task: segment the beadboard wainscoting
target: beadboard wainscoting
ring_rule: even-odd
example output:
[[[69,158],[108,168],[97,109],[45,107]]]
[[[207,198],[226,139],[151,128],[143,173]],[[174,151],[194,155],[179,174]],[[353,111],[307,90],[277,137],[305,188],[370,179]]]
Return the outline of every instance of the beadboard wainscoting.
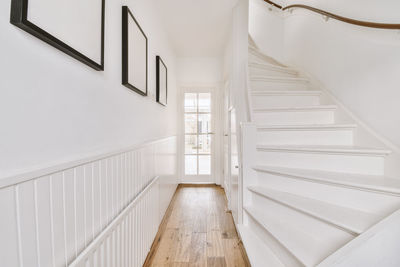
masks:
[[[150,248],[162,218],[177,186],[176,163],[176,137],[174,136],[140,145],[114,153],[105,154],[79,161],[79,164],[64,163],[46,174],[36,178],[29,173],[1,184],[0,191],[0,261],[2,266],[44,267],[73,266],[141,266]]]

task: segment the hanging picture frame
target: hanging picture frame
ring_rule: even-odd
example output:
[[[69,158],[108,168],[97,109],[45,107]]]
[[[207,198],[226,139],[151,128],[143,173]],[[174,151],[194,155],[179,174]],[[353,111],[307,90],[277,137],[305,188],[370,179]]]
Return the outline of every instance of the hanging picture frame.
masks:
[[[167,105],[168,83],[168,72],[167,67],[159,55],[156,58],[156,99],[158,103],[165,106]]]
[[[105,12],[105,0],[56,0],[11,0],[11,10],[10,23],[18,27],[54,47],[96,70],[100,71],[104,70],[104,34]]]
[[[148,78],[148,40],[144,32],[130,10],[127,6],[123,6],[122,9],[122,84],[128,88],[144,96],[147,96]]]

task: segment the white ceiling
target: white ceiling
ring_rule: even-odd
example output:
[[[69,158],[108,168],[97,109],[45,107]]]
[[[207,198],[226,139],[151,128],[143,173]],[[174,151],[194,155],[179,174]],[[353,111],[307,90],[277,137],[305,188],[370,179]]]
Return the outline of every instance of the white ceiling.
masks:
[[[221,56],[225,44],[228,37],[232,14],[232,8],[238,0],[155,0],[160,12],[161,18],[169,37],[169,39],[178,57],[210,57]]]

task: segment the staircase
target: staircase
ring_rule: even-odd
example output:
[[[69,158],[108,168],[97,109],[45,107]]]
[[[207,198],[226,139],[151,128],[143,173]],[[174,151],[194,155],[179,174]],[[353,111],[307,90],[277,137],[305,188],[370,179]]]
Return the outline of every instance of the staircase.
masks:
[[[370,231],[377,231],[380,222],[400,209],[400,180],[384,177],[385,158],[392,152],[384,148],[359,146],[355,136],[358,127],[356,123],[337,117],[338,108],[323,91],[314,88],[308,79],[302,76],[294,69],[283,65],[260,52],[253,43],[249,43],[249,99],[251,111],[251,122],[242,126],[243,158],[243,224],[237,226],[253,267],[264,266],[272,267],[288,266],[331,266],[332,258],[342,250],[348,250],[364,240]]]

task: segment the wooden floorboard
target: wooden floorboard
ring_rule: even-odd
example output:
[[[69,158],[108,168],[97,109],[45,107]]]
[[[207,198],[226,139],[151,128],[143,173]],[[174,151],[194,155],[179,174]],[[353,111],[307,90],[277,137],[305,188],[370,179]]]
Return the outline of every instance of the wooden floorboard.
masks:
[[[225,193],[223,189],[216,185],[180,185],[177,189],[164,217],[151,249],[145,262],[144,266],[149,267],[173,267],[177,266],[200,267],[222,266],[233,267],[246,267],[250,266],[246,253],[238,237],[231,213],[227,210],[227,206]]]

